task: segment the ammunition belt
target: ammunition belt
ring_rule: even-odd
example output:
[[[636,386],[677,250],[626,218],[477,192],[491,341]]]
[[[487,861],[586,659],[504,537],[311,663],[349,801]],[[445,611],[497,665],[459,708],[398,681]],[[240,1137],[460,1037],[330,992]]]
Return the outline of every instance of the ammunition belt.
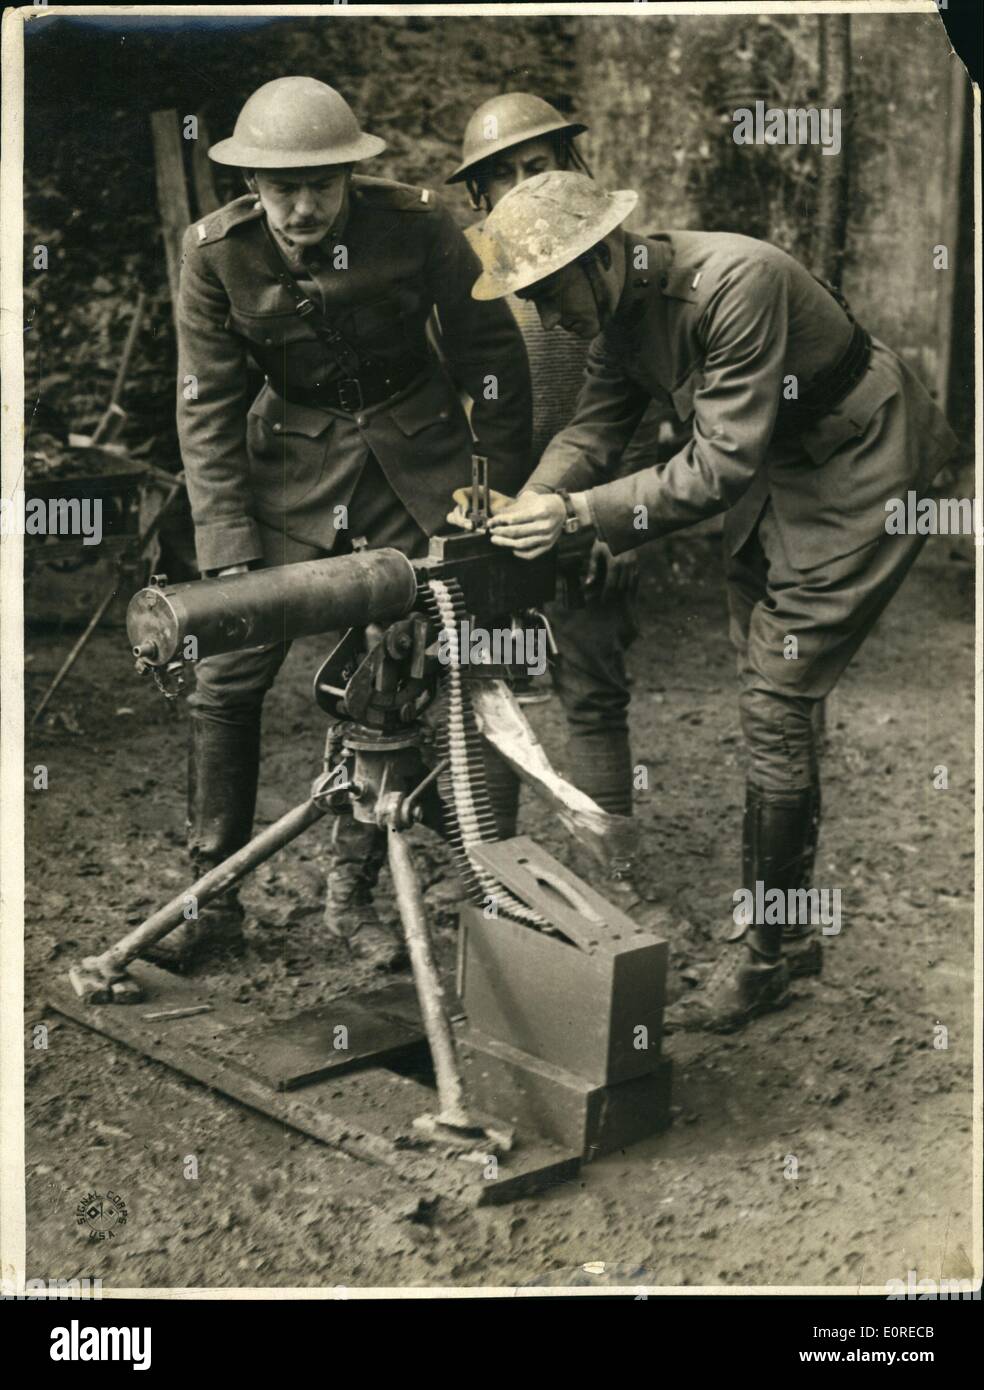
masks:
[[[458,634],[467,615],[459,580],[430,580],[424,595],[432,625],[447,635],[451,658],[444,672],[447,708],[437,731],[436,741],[439,758],[446,765],[438,783],[447,811],[447,839],[466,893],[473,903],[487,907],[491,901],[497,914],[549,930],[543,916],[521,902],[472,857],[475,844],[495,842],[500,838],[486,779],[483,747],[469,693],[461,674]]]

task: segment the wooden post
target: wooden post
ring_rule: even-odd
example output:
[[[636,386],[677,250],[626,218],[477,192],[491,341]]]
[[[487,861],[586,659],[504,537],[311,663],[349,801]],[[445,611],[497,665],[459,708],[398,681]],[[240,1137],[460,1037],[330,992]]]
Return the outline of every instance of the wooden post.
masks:
[[[966,252],[961,243],[961,187],[963,175],[966,108],[969,92],[969,80],[962,63],[955,59],[950,66],[950,81],[947,114],[947,139],[945,155],[945,204],[942,210],[940,244],[946,246],[949,269],[937,273],[937,344],[935,396],[941,409],[947,411],[951,405],[950,394],[954,339],[954,318],[957,282],[961,269],[960,257]]]
[[[191,142],[193,192],[196,206],[195,211],[196,217],[202,217],[218,208],[219,202],[215,189],[213,168],[207,154],[210,138],[204,117],[198,115],[198,138]]]
[[[848,214],[852,111],[852,70],[850,17],[845,15],[819,15],[818,19],[819,35],[819,76],[820,100],[825,107],[839,109],[841,113],[841,147],[838,156],[818,159],[817,234],[814,262],[816,271],[839,290],[842,284]]]
[[[182,142],[176,110],[154,111],[151,116],[151,125],[154,148],[158,201],[162,225],[172,306],[177,304],[178,280],[183,236],[191,220],[182,153]]]

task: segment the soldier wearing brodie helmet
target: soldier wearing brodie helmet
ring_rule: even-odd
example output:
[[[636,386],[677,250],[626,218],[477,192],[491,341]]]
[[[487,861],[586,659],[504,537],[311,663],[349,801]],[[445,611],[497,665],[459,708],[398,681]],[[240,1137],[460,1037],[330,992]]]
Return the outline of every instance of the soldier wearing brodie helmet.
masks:
[[[886,535],[886,500],[929,487],[958,442],[937,407],[904,362],[857,323],[844,302],[789,255],[764,242],[736,234],[683,231],[641,237],[620,229],[637,198],[632,191],[607,193],[577,173],[540,174],[507,194],[487,220],[478,247],[484,270],[472,293],[483,302],[514,293],[533,300],[546,330],[559,326],[592,342],[585,383],[573,422],[552,441],[519,499],[492,518],[493,539],[532,559],[553,544],[565,527],[592,524],[616,554],[724,510],[731,634],[738,656],[740,714],[749,764],[742,835],[744,886],[757,903],[789,898],[810,886],[819,824],[820,793],[812,711],[828,694],[911,567],[926,537]],[[705,986],[666,1011],[669,1024],[727,1030],[789,1002],[789,975],[820,972],[820,947],[809,924],[790,926],[767,908],[761,920],[734,923],[746,949],[727,950]],[[692,437],[665,464],[611,481],[615,465],[651,397],[669,393],[680,415],[692,417]]]
[[[417,556],[445,517],[449,496],[470,477],[472,437],[455,388],[426,345],[425,326],[435,308],[442,322],[447,359],[476,402],[471,423],[496,485],[514,491],[527,472],[530,430],[529,373],[521,338],[505,306],[476,304],[468,292],[480,268],[463,235],[429,190],[357,175],[353,166],[382,152],[385,141],[363,131],[341,94],[307,77],[287,77],[265,84],[246,101],[232,136],[211,147],[210,158],[243,169],[250,192],[193,225],[186,233],[177,318],[179,345],[178,427],[202,573],[225,574],[258,565],[280,565],[346,551],[358,537]],[[261,704],[288,650],[281,644],[200,661],[190,707],[189,842],[198,872],[222,860],[250,838],[258,782]],[[393,965],[400,948],[379,926],[370,895],[384,852],[375,828],[341,815],[335,821],[328,873],[327,928],[377,965]],[[196,921],[168,937],[169,955],[180,963],[201,943]],[[247,362],[257,363],[267,379],[254,401],[247,391]],[[222,926],[238,936],[242,912],[235,901],[226,904]]]
[[[566,599],[550,606],[549,614],[560,657],[551,667],[554,686],[563,706],[568,726],[567,758],[575,784],[611,813],[630,817],[633,808],[632,765],[628,723],[630,696],[624,652],[636,634],[634,595],[639,573],[635,554],[614,558],[604,543],[588,538],[565,576]],[[480,105],[465,126],[461,162],[445,182],[466,184],[475,209],[489,214],[516,185],[548,170],[588,170],[577,149],[576,138],[588,129],[582,122],[568,119],[540,97],[522,92],[505,92]],[[535,466],[551,438],[571,421],[583,379],[589,345],[571,335],[544,331],[533,304],[510,295],[507,301],[523,335],[529,359],[533,397],[533,446],[530,466]],[[632,859],[618,859],[603,890],[629,909],[640,905]],[[509,800],[511,816],[504,826],[513,834],[519,785],[514,781],[510,793],[497,787],[499,806]],[[475,245],[480,235],[480,223],[466,232]]]
[[[517,182],[552,168],[589,172],[573,140],[588,129],[583,123],[567,120],[546,101],[529,93],[507,93],[495,97],[480,105],[468,120],[463,137],[462,161],[445,181],[448,185],[464,181],[476,210],[490,211],[489,185],[505,185],[497,190],[500,196]]]

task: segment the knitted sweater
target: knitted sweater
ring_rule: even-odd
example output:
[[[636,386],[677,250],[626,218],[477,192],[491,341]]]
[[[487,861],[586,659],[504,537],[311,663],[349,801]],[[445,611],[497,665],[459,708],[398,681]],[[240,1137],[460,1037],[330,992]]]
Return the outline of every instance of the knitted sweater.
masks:
[[[570,422],[584,375],[585,365],[590,344],[558,328],[548,332],[543,329],[536,307],[532,302],[509,295],[508,302],[522,334],[528,354],[533,396],[533,431],[531,467],[535,467],[551,438]]]

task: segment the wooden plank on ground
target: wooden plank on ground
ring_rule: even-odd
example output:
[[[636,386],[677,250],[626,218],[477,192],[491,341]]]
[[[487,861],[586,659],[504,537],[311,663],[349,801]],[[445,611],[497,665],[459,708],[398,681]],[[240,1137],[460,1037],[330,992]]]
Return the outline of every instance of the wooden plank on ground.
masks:
[[[292,1090],[361,1065],[381,1066],[414,1050],[427,1049],[424,1030],[375,1012],[348,995],[328,1004],[309,1009],[291,1018],[288,1024],[252,1027],[227,1041],[235,1050],[232,1061],[278,1090]]]
[[[198,985],[137,960],[128,969],[147,988],[147,1000],[137,1005],[84,1006],[64,976],[49,986],[48,1002],[54,1010],[83,1026],[110,1037],[236,1101],[363,1161],[385,1165],[426,1199],[447,1201],[465,1207],[502,1203],[573,1179],[579,1170],[581,1157],[535,1136],[498,1160],[497,1171],[430,1143],[413,1128],[414,1118],[438,1109],[434,1090],[379,1066],[330,1077],[290,1093],[279,1090],[235,1064],[227,1054],[233,1030],[256,1023],[245,1006],[219,1002]],[[190,1017],[148,1022],[144,1013],[209,1004],[209,1012]]]

